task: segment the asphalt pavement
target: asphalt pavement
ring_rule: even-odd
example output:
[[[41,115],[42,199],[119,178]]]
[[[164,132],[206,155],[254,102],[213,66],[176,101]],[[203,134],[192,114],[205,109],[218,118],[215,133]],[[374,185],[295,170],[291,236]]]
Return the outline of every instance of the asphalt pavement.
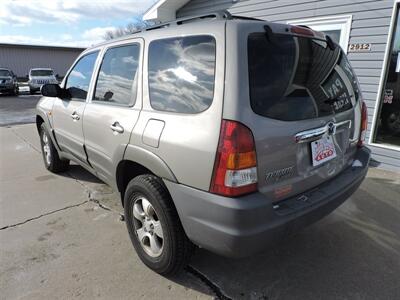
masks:
[[[44,169],[35,124],[19,125],[9,125],[0,128],[0,299],[93,299],[304,299],[400,299],[400,174],[371,168],[366,179],[357,192],[337,210],[326,218],[283,241],[260,255],[238,260],[223,258],[200,249],[195,254],[188,268],[176,277],[166,278],[152,272],[141,263],[133,249],[124,222],[120,221],[121,206],[119,196],[107,186],[77,165],[72,165],[68,172],[58,175],[52,174]],[[7,125],[1,106],[0,121]]]
[[[0,126],[5,126],[10,125],[30,123],[35,122],[35,109],[36,105],[40,98],[41,94],[30,95],[26,90],[22,89],[21,93],[18,97],[0,94]]]

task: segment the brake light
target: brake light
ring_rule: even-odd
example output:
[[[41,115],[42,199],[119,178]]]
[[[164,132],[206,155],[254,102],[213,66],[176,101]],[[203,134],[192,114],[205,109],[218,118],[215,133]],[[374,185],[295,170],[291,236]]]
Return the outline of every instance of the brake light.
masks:
[[[302,35],[314,37],[315,36],[314,31],[308,28],[300,26],[291,26],[290,30],[291,30],[292,33]]]
[[[218,147],[214,166],[213,175],[210,188],[210,192],[225,196],[237,196],[246,194],[257,191],[257,180],[256,157],[255,147],[253,135],[249,128],[238,122],[223,119],[222,123]]]
[[[364,101],[362,101],[361,116],[361,122],[360,135],[358,143],[358,147],[362,147],[364,144],[365,139],[368,125],[368,116],[367,107]]]

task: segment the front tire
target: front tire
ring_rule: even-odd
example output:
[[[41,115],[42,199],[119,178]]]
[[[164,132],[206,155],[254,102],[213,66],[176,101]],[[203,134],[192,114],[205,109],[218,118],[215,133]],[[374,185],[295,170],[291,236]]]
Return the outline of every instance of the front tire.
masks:
[[[187,265],[193,251],[194,247],[185,234],[178,215],[174,206],[171,198],[163,182],[157,177],[153,175],[147,174],[138,176],[131,180],[127,187],[124,198],[125,219],[128,231],[133,245],[139,257],[146,266],[158,273],[162,275],[172,275],[178,272]]]
[[[68,169],[69,165],[69,160],[61,160],[49,134],[43,122],[40,127],[40,137],[42,154],[45,166],[50,172],[57,173],[64,172]]]

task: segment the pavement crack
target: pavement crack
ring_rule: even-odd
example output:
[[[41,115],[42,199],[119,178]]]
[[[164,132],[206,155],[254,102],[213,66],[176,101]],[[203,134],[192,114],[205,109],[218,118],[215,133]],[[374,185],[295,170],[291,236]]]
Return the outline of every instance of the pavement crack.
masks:
[[[120,221],[125,221],[124,214],[105,205],[100,202],[101,201],[93,198],[92,198],[90,194],[89,195],[89,201],[94,203],[98,205],[98,207],[99,207],[105,210],[119,215]]]
[[[82,202],[77,204],[71,205],[58,209],[45,213],[35,217],[30,218],[21,222],[14,224],[5,226],[0,228],[0,231],[3,230],[10,228],[16,227],[22,225],[23,225],[31,221],[39,219],[46,216],[51,215],[58,212],[70,209],[71,208],[78,207],[85,204],[89,202],[89,200],[86,200]]]
[[[110,208],[106,206],[101,203],[100,202],[100,201],[96,199],[90,198],[90,201],[95,203],[101,208],[108,211],[115,212],[117,211],[114,211]]]
[[[79,179],[74,176],[70,171],[66,171],[65,174],[66,174],[77,183],[80,185],[87,191],[89,200],[95,203],[100,207],[106,210],[118,213],[123,220],[123,215],[119,212],[112,209],[102,204],[99,200],[92,198],[91,191],[90,193],[91,188],[86,184]],[[13,128],[11,127],[12,132],[20,139],[24,142],[35,151],[39,153],[40,155],[41,151],[41,150],[36,148],[35,146],[22,136]],[[8,228],[7,226],[3,228],[0,228],[0,230],[7,228]],[[110,195],[113,193],[109,193]],[[20,224],[16,224],[16,226],[18,225]],[[13,225],[10,226],[13,227]]]
[[[202,273],[190,265],[188,265],[185,269],[187,272],[193,275],[199,279],[214,293],[215,297],[215,299],[222,300],[232,300],[232,298],[231,298],[225,294],[219,286],[214,283]]]
[[[15,128],[11,128],[12,132],[19,138],[26,143],[30,147],[34,150],[40,154],[41,152],[40,150],[35,147],[35,146],[22,136],[15,130],[13,129]]]

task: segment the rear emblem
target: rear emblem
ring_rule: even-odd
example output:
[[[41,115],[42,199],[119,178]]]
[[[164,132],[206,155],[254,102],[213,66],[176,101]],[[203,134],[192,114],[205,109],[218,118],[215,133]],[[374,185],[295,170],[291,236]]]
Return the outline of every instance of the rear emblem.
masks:
[[[328,134],[330,135],[334,135],[336,132],[336,126],[333,122],[329,122],[327,125],[328,130]]]
[[[294,168],[293,166],[282,169],[266,173],[266,177],[265,178],[267,182],[276,182],[281,180],[292,176],[293,174]]]

